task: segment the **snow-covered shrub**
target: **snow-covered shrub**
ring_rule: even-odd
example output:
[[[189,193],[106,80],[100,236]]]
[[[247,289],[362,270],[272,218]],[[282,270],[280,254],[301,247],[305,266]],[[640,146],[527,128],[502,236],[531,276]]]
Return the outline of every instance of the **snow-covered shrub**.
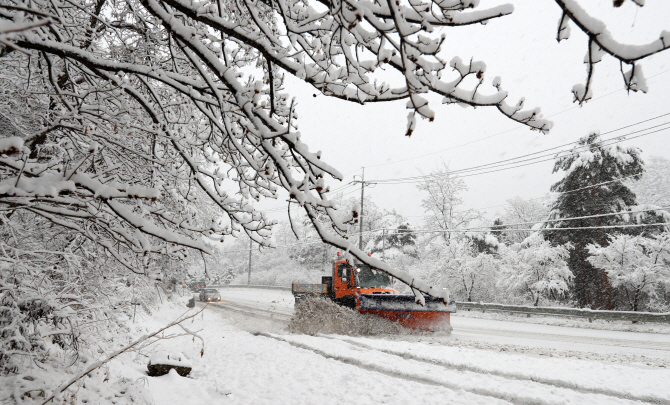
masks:
[[[93,371],[80,380],[75,385],[75,389],[69,390],[57,396],[50,404],[60,405],[81,404],[150,405],[155,405],[149,392],[146,378],[135,379],[124,376],[116,376],[107,368],[101,368]],[[0,380],[0,404],[41,405],[49,394],[63,378],[63,368],[56,365],[42,363],[39,373],[21,374],[7,376]]]
[[[157,300],[154,282],[145,276],[130,273],[116,262],[106,260],[105,255],[95,255],[95,246],[87,241],[57,227],[47,226],[34,215],[18,212],[10,217],[2,216],[0,223],[0,375],[7,385],[0,384],[0,391],[10,387],[7,399],[0,395],[0,401],[22,402],[36,396],[44,397],[44,393],[62,382],[62,373],[77,369],[101,355],[126,329],[123,321],[132,316],[129,301],[134,296],[140,296],[147,310]],[[113,397],[117,394],[135,392],[139,402],[141,387],[132,381],[121,381],[115,376],[106,376],[110,383],[101,391],[91,392],[79,387],[77,397],[93,399],[100,395]]]
[[[573,276],[567,265],[566,261],[569,256],[569,250],[567,246],[553,246],[538,233],[534,233],[515,248],[502,247],[499,251],[501,272],[498,285],[512,293],[521,295],[526,294],[531,298],[533,305],[537,306],[542,296],[555,299],[567,293],[571,281]]]
[[[78,335],[70,323],[76,315],[75,305],[80,304],[79,297],[72,295],[62,295],[53,290],[53,279],[57,277],[61,271],[58,267],[47,269],[36,266],[34,260],[26,260],[25,255],[18,255],[18,259],[2,255],[0,259],[0,373],[4,374],[21,372],[32,356],[47,351],[47,339],[65,351],[76,349]],[[44,278],[42,287],[37,285],[37,279]],[[40,294],[39,287],[48,291]],[[1,246],[6,249],[6,244]]]
[[[95,342],[96,337],[106,339],[110,328],[119,328],[119,322],[124,312],[130,313],[128,303],[134,292],[145,297],[143,301],[151,303],[152,286],[141,279],[120,276],[117,269],[104,266],[97,267],[74,254],[67,254],[67,260],[60,260],[54,255],[19,250],[0,241],[0,251],[11,252],[13,257],[0,253],[0,345],[2,349],[0,357],[0,369],[1,373],[21,372],[31,364],[31,358],[55,347],[74,360]]]
[[[670,280],[666,280],[659,282],[656,289],[655,294],[651,296],[648,305],[649,310],[653,312],[661,312],[665,313],[670,312]]]
[[[495,301],[496,295],[496,279],[498,272],[498,260],[496,256],[487,252],[480,252],[475,242],[469,238],[452,239],[447,241],[442,238],[434,238],[424,247],[421,259],[411,266],[411,274],[424,279],[438,288],[448,288],[456,300],[471,301],[484,301],[488,302]],[[491,236],[491,243],[495,238]]]
[[[588,259],[590,263],[606,272],[612,286],[623,290],[623,299],[627,302],[628,308],[637,311],[643,309],[645,303],[651,299],[658,298],[657,293],[658,288],[664,289],[670,281],[670,232],[665,232],[659,235],[648,238],[640,236],[624,235],[609,236],[609,245],[602,247],[597,244],[590,244],[587,248],[591,255]],[[656,301],[655,306],[663,306],[663,302]]]

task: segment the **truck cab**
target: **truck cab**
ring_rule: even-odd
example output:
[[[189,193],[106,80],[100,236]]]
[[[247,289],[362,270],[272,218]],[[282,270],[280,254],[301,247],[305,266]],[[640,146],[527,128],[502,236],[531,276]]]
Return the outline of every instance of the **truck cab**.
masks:
[[[392,286],[391,278],[385,273],[381,271],[372,269],[365,263],[354,261],[353,265],[345,260],[338,260],[333,262],[333,268],[332,293],[333,299],[341,305],[352,308],[356,308],[356,299],[359,294],[400,294]]]

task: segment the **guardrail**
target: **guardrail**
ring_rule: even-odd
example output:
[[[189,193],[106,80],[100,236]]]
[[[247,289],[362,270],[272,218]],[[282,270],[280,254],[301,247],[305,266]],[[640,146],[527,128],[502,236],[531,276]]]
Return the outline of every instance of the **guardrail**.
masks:
[[[485,312],[492,312],[522,314],[540,316],[570,317],[587,319],[591,322],[595,320],[624,321],[646,323],[670,323],[670,313],[657,313],[626,311],[614,311],[559,307],[541,307],[487,303],[463,302],[456,302],[458,310],[475,310]],[[237,288],[268,289],[290,291],[293,289],[289,286],[236,285],[226,285],[218,286],[212,285],[211,288]]]
[[[586,318],[591,322],[597,319],[601,320],[661,323],[670,323],[670,313],[658,313],[623,311],[613,311],[558,307],[541,307],[497,304],[489,303],[456,302],[458,310],[478,310],[484,312],[494,312],[511,313],[532,315]]]
[[[292,289],[289,285],[288,287],[282,286],[273,286],[253,285],[212,285],[207,287],[216,288],[220,288],[224,289],[229,288],[241,288],[262,289],[267,289],[280,290],[291,291]]]

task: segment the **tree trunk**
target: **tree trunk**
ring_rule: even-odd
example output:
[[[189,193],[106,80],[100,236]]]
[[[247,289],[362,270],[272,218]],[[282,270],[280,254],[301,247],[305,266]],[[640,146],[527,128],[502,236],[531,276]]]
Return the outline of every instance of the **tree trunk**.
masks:
[[[603,300],[603,308],[606,310],[613,310],[612,289],[610,284],[609,279],[605,270],[601,270],[601,288]]]

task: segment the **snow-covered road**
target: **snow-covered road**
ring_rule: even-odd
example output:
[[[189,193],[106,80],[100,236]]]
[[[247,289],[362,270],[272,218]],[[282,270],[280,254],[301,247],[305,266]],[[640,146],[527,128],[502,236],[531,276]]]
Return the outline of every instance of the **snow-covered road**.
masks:
[[[473,318],[461,316],[457,313],[452,315],[453,333],[448,337],[435,337],[434,340],[468,342],[478,347],[485,348],[490,345],[491,349],[530,352],[537,354],[561,355],[571,357],[583,357],[627,362],[631,361],[643,363],[651,362],[670,366],[670,333],[647,333],[591,329]],[[259,316],[269,316],[279,320],[287,320],[293,313],[293,298],[290,292],[278,290],[238,289],[232,290],[222,289],[221,294],[224,301],[221,305],[237,310],[253,312]]]
[[[502,345],[513,345],[590,353],[645,356],[670,360],[670,335],[666,334],[631,332],[589,329],[493,320],[462,317],[455,314],[452,318],[452,325],[454,329],[452,337],[462,340],[491,343]]]
[[[285,326],[293,311],[293,299],[290,292],[271,290],[221,290],[223,303],[210,305],[198,326],[205,341],[205,357],[194,356],[194,377],[198,384],[212,385],[211,392],[230,392],[224,396],[233,403],[302,404],[382,403],[393,404],[424,403],[479,404],[622,404],[645,403],[670,404],[670,369],[662,366],[668,357],[670,339],[664,334],[606,331],[504,321],[495,321],[453,316],[453,335],[415,334],[378,337],[356,337],[336,335],[311,336],[287,333]],[[156,395],[169,398],[171,389],[178,389],[173,377],[150,378],[149,383]]]
[[[190,405],[206,403],[275,404],[341,404],[354,402],[382,404],[446,403],[458,405],[475,404],[592,404],[597,405],[645,403],[670,404],[670,369],[659,365],[659,358],[628,354],[632,349],[649,350],[645,355],[667,354],[662,346],[666,335],[588,330],[513,322],[454,317],[454,333],[450,336],[430,334],[408,334],[366,337],[290,334],[285,327],[293,311],[293,299],[289,292],[272,290],[221,290],[223,303],[213,304],[186,325],[203,339],[204,346],[190,336],[163,339],[137,355],[130,354],[112,365],[116,372],[137,381],[144,380],[155,403]],[[182,352],[193,362],[192,376],[184,379],[175,375],[146,377],[146,358],[156,351]],[[138,324],[130,324],[137,334],[155,329],[183,312],[186,298],[179,298],[184,302],[153,315],[141,314]],[[547,342],[570,342],[591,337],[595,343],[583,342],[582,351],[547,349]],[[653,340],[655,346],[648,349],[641,347],[645,339]],[[609,347],[618,347],[621,353],[608,353]],[[519,345],[521,338],[529,340],[527,346]]]

